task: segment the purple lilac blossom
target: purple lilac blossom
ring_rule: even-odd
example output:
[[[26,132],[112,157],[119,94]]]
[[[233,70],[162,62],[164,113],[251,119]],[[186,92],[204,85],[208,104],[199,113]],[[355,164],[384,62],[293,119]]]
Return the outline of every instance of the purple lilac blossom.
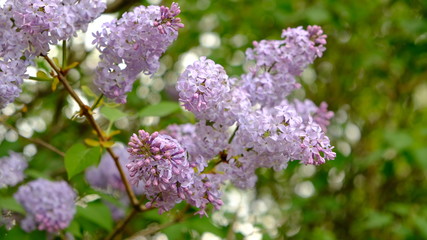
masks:
[[[259,103],[265,106],[272,107],[279,104],[294,90],[301,86],[296,82],[295,77],[300,75],[305,68],[314,61],[315,57],[321,57],[325,49],[326,37],[320,27],[316,26],[309,26],[306,31],[302,27],[294,28],[289,28],[283,31],[282,36],[283,40],[263,40],[259,42],[254,42],[254,48],[246,51],[247,60],[254,60],[256,64],[248,73],[242,76],[242,87],[248,92],[253,103]]]
[[[197,168],[198,172],[202,172],[208,165],[208,162],[222,151],[227,148],[228,144],[229,133],[227,131],[227,127],[221,126],[218,124],[209,124],[205,121],[201,121],[194,125],[189,124],[177,125],[170,125],[162,132],[169,135],[176,139],[183,147],[187,153],[190,166]]]
[[[205,174],[201,172],[196,172],[187,160],[187,154],[178,141],[167,135],[163,135],[156,132],[151,135],[141,129],[139,132],[131,137],[128,150],[131,155],[130,159],[132,163],[126,164],[131,176],[131,183],[135,185],[144,183],[146,191],[145,193],[149,201],[146,205],[148,207],[158,207],[160,214],[173,208],[175,204],[185,200],[190,204],[199,208],[198,214],[202,215],[206,214],[205,209],[210,202],[217,210],[222,205],[220,189],[220,185],[224,180],[223,174]]]
[[[89,23],[99,16],[106,7],[106,4],[100,0],[82,0],[77,2],[70,0],[65,1],[57,0],[41,0],[37,1],[23,0],[8,0],[0,10],[0,100],[0,109],[5,107],[9,103],[13,102],[15,98],[19,96],[23,79],[28,77],[25,73],[27,67],[33,63],[34,58],[41,54],[46,55],[49,50],[50,46],[76,35],[76,31],[81,30],[85,31]]]
[[[294,102],[288,103],[288,104],[293,106],[298,113],[302,118],[304,122],[308,122],[308,121],[312,120],[320,126],[324,132],[326,132],[331,120],[333,118],[334,114],[332,111],[328,111],[327,107],[328,107],[327,103],[323,102],[321,103],[319,107],[314,104],[311,100],[307,99],[303,101],[301,101],[296,99],[292,101]]]
[[[306,31],[301,27],[284,29],[282,36],[283,40],[263,40],[259,43],[254,41],[254,49],[247,49],[247,60],[255,60],[255,67],[250,69],[249,73],[242,75],[241,80],[235,78],[227,79],[217,76],[227,76],[222,67],[203,57],[187,68],[178,80],[177,89],[180,93],[180,101],[201,120],[194,128],[194,136],[182,141],[189,153],[189,161],[195,164],[201,172],[205,171],[209,161],[221,158],[212,172],[223,172],[232,183],[241,188],[249,188],[255,185],[257,178],[255,171],[258,167],[271,168],[278,171],[287,167],[289,161],[298,160],[302,163],[318,165],[335,158],[330,141],[325,132],[333,113],[327,110],[327,105],[323,102],[319,108],[312,102],[307,99],[303,102],[296,100],[290,102],[285,99],[291,92],[300,86],[295,79],[316,57],[321,57],[325,49],[326,37],[319,26],[309,26]],[[226,130],[236,122],[235,135],[230,135]],[[229,145],[228,139],[232,140]],[[216,71],[220,73],[211,74]]]
[[[27,167],[28,165],[27,161],[21,154],[13,152],[14,151],[9,151],[9,156],[7,156],[0,158],[0,188],[6,187],[9,186],[14,186],[23,180],[25,176],[24,175],[24,171]]]
[[[0,109],[4,108],[8,104],[12,102],[20,95],[21,91],[21,86],[23,82],[23,79],[29,77],[25,74],[27,66],[23,61],[18,60],[0,61]]]
[[[150,202],[146,205],[158,207],[160,212],[169,210],[178,202],[185,199],[185,193],[188,192],[189,187],[193,182],[194,171],[189,166],[185,151],[179,143],[174,139],[167,135],[162,135],[156,132],[151,135],[140,129],[138,134],[134,134],[130,139],[128,150],[131,156],[130,158],[131,162],[126,165],[128,169],[131,178],[130,182],[135,185],[143,184],[146,190],[145,193]]]
[[[180,94],[180,100],[186,109],[194,113],[197,118],[216,122],[222,120],[222,115],[223,110],[218,103],[229,93],[230,89],[228,77],[223,67],[210,60],[205,57],[201,57],[199,60],[188,66],[179,78],[176,87]]]
[[[227,176],[223,174],[217,173],[209,173],[207,174],[199,174],[194,176],[193,180],[194,182],[191,186],[190,190],[190,194],[187,198],[188,203],[200,209],[196,214],[203,215],[207,216],[206,209],[208,204],[212,204],[213,207],[217,210],[223,205],[223,201],[221,199],[222,192],[220,190],[221,186],[227,178]]]
[[[137,7],[131,12],[126,12],[120,19],[104,24],[102,31],[94,34],[95,39],[93,42],[101,53],[100,58],[101,60],[96,69],[96,76],[94,82],[95,86],[104,94],[118,103],[126,103],[126,93],[132,91],[132,86],[138,75],[142,72],[148,75],[155,73],[159,67],[159,59],[166,50],[178,36],[178,29],[184,27],[179,17],[175,17],[181,12],[177,3],[172,3],[171,8],[154,6],[150,6],[146,7],[142,6]]]
[[[43,179],[38,179],[21,186],[20,186],[14,197],[23,207],[27,213],[25,218],[21,222],[21,227],[28,232],[35,230],[45,230],[51,233],[54,233],[66,228],[70,223],[74,216],[76,210],[75,203],[76,194],[72,188],[64,181],[58,181],[54,182]]]
[[[19,53],[26,57],[33,56],[37,56],[41,54],[46,54],[49,50],[49,44],[54,45],[59,41],[64,40],[76,35],[76,31],[81,30],[85,31],[89,23],[98,17],[106,8],[106,4],[100,0],[84,0],[78,1],[68,0],[64,1],[60,0],[42,0],[38,1],[28,0],[10,0],[5,3],[3,9],[13,23],[13,28],[9,30],[14,32],[16,38],[8,41],[17,41],[21,43],[19,47],[14,49]],[[11,48],[6,43],[6,49]]]

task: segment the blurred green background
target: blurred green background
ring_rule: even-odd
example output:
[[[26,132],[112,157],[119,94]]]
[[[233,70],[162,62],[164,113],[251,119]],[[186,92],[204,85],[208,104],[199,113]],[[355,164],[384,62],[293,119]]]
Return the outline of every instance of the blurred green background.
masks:
[[[178,1],[182,9],[181,18],[186,27],[180,30],[179,37],[162,59],[162,67],[153,79],[143,78],[136,85],[122,111],[130,114],[141,110],[142,106],[166,100],[177,100],[172,86],[185,65],[204,55],[224,66],[230,76],[239,76],[245,69],[244,53],[254,40],[279,39],[283,28],[312,25],[320,25],[328,36],[327,51],[299,78],[304,88],[295,93],[295,97],[312,99],[317,105],[324,100],[336,115],[328,131],[338,158],[319,167],[305,166],[293,162],[283,173],[261,168],[256,189],[241,191],[228,186],[226,190],[224,208],[205,219],[193,219],[168,228],[162,232],[171,239],[203,238],[256,239],[427,239],[427,10],[427,1],[352,0],[344,1],[305,1],[263,0],[255,1],[195,0],[191,1]],[[71,104],[65,93],[50,94],[50,85],[34,89],[32,85],[26,86],[32,101],[28,104],[30,111],[10,116],[8,123],[19,127],[22,118],[30,119],[40,116],[45,120],[45,127],[31,135],[46,140],[64,151],[78,139],[93,137],[87,127],[63,118],[64,114],[70,117],[72,110],[62,110]],[[160,130],[170,123],[183,123],[195,120],[186,113],[177,112],[165,117],[131,117],[117,122],[113,127],[123,132],[114,139],[126,142],[131,132],[140,127],[150,130]],[[53,179],[64,174],[62,158],[40,147],[30,164],[33,169],[26,174],[33,177],[50,175]],[[116,1],[108,10],[123,12],[135,5],[161,4],[169,6],[172,1]],[[1,143],[0,154],[5,155],[8,149],[22,150],[29,142],[9,136]],[[90,74],[83,75],[90,67],[90,58],[85,54],[74,54],[71,59],[82,61],[81,72],[73,74],[89,82],[91,78]],[[149,219],[164,222],[168,215],[159,217],[153,212],[130,224],[139,230],[149,224]],[[83,175],[72,181],[80,193],[85,193]],[[83,43],[75,43],[76,50]],[[101,121],[105,129],[109,123]],[[80,87],[76,81],[73,86]]]

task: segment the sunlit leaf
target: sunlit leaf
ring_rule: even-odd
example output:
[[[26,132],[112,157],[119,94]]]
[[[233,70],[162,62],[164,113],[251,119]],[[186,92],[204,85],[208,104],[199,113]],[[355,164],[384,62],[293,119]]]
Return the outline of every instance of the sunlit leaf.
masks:
[[[112,108],[105,106],[103,107],[102,107],[100,111],[103,116],[109,120],[113,122],[114,122],[122,118],[127,116],[127,114],[123,112],[116,108]]]
[[[142,117],[152,116],[163,117],[173,113],[181,109],[179,104],[180,103],[174,102],[165,101],[158,104],[148,106],[139,111],[138,115]]]

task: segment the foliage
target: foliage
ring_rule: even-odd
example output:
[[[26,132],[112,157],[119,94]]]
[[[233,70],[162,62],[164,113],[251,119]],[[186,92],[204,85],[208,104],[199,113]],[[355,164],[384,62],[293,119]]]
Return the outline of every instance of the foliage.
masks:
[[[180,205],[169,213],[161,215],[152,210],[136,215],[124,229],[122,236],[129,236],[141,229],[150,230],[154,223],[169,224],[171,219],[184,219],[161,231],[171,239],[198,239],[208,231],[222,238],[239,239],[250,236],[261,239],[426,239],[427,210],[425,206],[427,191],[425,176],[427,172],[427,127],[427,86],[425,82],[427,62],[427,1],[330,1],[286,1],[274,0],[258,1],[190,0],[180,3],[182,21],[185,25],[177,39],[162,58],[160,71],[151,78],[144,77],[135,84],[124,107],[109,103],[93,112],[109,141],[127,142],[134,129],[144,129],[148,132],[163,130],[168,124],[194,122],[194,117],[187,112],[183,112],[172,103],[177,100],[174,84],[185,64],[204,54],[225,67],[230,76],[243,74],[244,52],[254,40],[277,39],[281,30],[288,27],[320,25],[328,36],[327,52],[300,77],[305,91],[299,91],[294,95],[311,99],[317,104],[324,100],[336,114],[328,133],[336,147],[337,159],[315,168],[292,163],[281,173],[263,169],[258,171],[259,180],[253,191],[245,192],[227,186],[224,208],[205,219],[192,218],[193,209],[188,210],[189,215],[179,215],[186,205]],[[83,146],[84,139],[95,139],[96,135],[82,117],[61,85],[53,86],[54,81],[27,82],[24,86],[25,95],[3,110],[0,116],[0,156],[5,156],[9,150],[20,151],[31,158],[25,182],[40,177],[56,180],[70,178],[71,185],[84,197],[78,201],[85,207],[78,207],[77,215],[67,230],[78,239],[98,239],[109,233],[113,227],[112,219],[104,204],[97,196],[104,196],[90,188],[84,178],[83,169],[98,162],[101,147]],[[86,101],[94,104],[98,95],[86,89],[93,77],[89,70],[94,58],[80,41],[73,41],[67,62],[80,62],[68,74],[71,84]],[[60,155],[38,144],[39,138],[69,155],[78,153],[82,165],[69,167]],[[23,210],[11,198],[17,187],[0,189],[0,207],[18,212]],[[13,239],[43,239],[44,233],[34,231],[30,237],[17,227],[8,232],[1,226],[0,238]],[[123,13],[133,6],[150,4],[145,1],[116,1],[107,11]],[[48,65],[40,60],[37,68],[50,72]],[[15,126],[22,137],[18,136],[11,126]],[[172,1],[163,1],[163,5],[169,6]],[[36,73],[46,79],[50,76]],[[72,154],[68,151],[79,148]]]

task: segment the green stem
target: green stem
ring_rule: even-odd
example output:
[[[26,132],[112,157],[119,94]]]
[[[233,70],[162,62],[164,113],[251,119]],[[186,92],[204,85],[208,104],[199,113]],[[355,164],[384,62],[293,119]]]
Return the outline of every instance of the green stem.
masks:
[[[238,125],[232,134],[228,142],[228,144],[231,144],[232,140],[234,139],[235,135],[239,128],[239,125]]]
[[[62,47],[62,69],[64,69],[65,68],[67,63],[66,64],[67,54],[67,47],[66,40],[63,40]]]
[[[104,95],[102,93],[97,99],[93,105],[91,107],[92,112],[94,109],[96,109],[96,108],[101,101]]]

